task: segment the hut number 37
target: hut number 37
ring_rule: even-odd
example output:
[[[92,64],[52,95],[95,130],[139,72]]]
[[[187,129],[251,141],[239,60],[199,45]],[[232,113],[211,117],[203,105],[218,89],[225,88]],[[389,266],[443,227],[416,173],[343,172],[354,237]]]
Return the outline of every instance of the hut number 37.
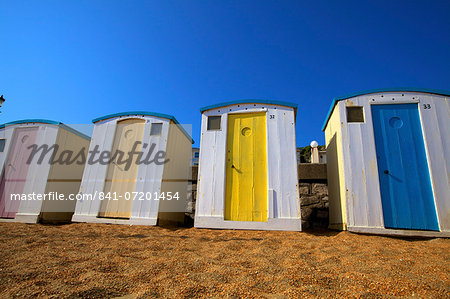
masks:
[[[423,108],[426,109],[431,109],[431,105],[429,104],[423,104]]]
[[[269,119],[275,119],[275,115],[271,114],[273,115],[269,115]]]

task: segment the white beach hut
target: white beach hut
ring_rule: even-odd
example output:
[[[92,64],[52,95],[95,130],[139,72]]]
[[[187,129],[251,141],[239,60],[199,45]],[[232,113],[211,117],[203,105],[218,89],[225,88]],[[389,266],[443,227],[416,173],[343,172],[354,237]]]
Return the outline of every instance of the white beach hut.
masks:
[[[301,216],[299,202],[296,154],[295,124],[297,105],[285,102],[260,100],[244,100],[224,103],[202,108],[201,138],[195,223],[195,227],[206,228],[280,230],[301,231]]]
[[[449,177],[450,163],[450,92],[404,88],[393,89],[371,90],[334,99],[323,128],[326,136],[328,171],[330,222],[330,228],[343,229],[356,232],[401,235],[432,236],[450,236],[450,181]]]
[[[41,221],[70,221],[75,207],[75,200],[69,200],[69,195],[78,192],[85,163],[70,163],[69,151],[75,154],[88,150],[90,138],[83,134],[59,122],[40,119],[28,119],[7,123],[0,126],[0,168],[1,172],[0,197],[0,215],[1,221],[12,221],[34,223]]]
[[[141,111],[134,111],[109,115],[94,119],[94,129],[90,149],[90,156],[92,160],[87,163],[83,176],[80,192],[81,200],[77,201],[76,210],[72,222],[87,222],[150,225],[156,225],[158,220],[164,222],[183,223],[186,203],[188,196],[188,181],[191,175],[190,168],[192,138],[172,115]],[[98,160],[93,156],[96,152],[98,156]],[[100,159],[103,154],[104,160]]]

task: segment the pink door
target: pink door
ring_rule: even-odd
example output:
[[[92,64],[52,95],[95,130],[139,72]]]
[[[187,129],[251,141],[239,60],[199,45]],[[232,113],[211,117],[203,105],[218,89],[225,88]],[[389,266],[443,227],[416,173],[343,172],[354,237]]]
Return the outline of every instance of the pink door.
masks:
[[[32,150],[27,148],[35,142],[38,131],[38,127],[32,127],[30,128],[16,128],[9,149],[7,158],[5,162],[4,169],[1,177],[0,190],[0,217],[7,218],[14,218],[18,210],[20,204],[20,200],[11,200],[11,194],[22,194],[25,186],[29,165],[26,163]]]

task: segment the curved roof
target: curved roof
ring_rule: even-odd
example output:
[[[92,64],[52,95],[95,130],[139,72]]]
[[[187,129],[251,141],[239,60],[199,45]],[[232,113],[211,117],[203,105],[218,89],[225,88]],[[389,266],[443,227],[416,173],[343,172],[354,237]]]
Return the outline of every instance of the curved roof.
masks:
[[[62,123],[60,122],[44,119],[22,119],[24,120],[19,120],[10,122],[3,124],[0,125],[0,128],[2,128],[8,125],[20,124],[31,123],[40,123],[58,125]]]
[[[322,128],[322,131],[324,131],[329,119],[330,118],[335,106],[339,101],[363,95],[386,92],[413,92],[426,93],[446,96],[450,96],[450,91],[440,90],[435,89],[417,88],[411,88],[405,87],[407,88],[393,88],[375,89],[367,90],[353,93],[343,96],[334,98],[331,105],[328,113]]]
[[[287,102],[281,101],[266,100],[260,99],[242,99],[244,100],[229,101],[207,106],[200,108],[200,112],[202,113],[205,111],[217,108],[234,105],[241,104],[247,104],[251,103],[260,104],[269,104],[283,106],[291,107],[295,109],[297,109],[298,105],[294,103]]]
[[[168,119],[174,122],[180,129],[191,142],[192,144],[195,142],[192,138],[187,132],[182,125],[178,122],[174,116],[166,114],[153,112],[145,111],[131,111],[129,112],[123,112],[111,114],[96,118],[92,120],[93,123],[112,118],[123,116],[131,116],[136,115],[149,116],[153,116],[155,117]]]
[[[88,140],[92,139],[88,136],[66,125],[61,122],[44,119],[22,119],[24,120],[19,120],[10,122],[3,124],[0,125],[0,129],[5,128],[6,126],[18,124],[37,123],[50,124],[58,126],[67,130],[79,136]]]

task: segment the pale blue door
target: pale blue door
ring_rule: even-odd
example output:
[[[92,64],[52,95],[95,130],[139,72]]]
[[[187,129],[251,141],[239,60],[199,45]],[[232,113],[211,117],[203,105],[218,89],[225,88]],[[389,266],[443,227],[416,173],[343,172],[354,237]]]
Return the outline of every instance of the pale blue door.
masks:
[[[418,108],[418,104],[391,104],[387,105],[371,105],[380,185],[385,228],[427,230],[439,230],[437,217],[425,149]]]

